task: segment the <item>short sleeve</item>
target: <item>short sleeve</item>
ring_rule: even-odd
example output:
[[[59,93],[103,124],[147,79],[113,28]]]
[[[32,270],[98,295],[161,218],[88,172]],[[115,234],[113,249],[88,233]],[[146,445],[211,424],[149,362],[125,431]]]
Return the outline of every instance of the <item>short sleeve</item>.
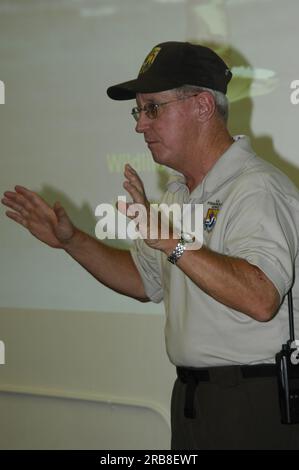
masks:
[[[161,279],[161,272],[157,256],[160,254],[156,252],[158,251],[151,248],[145,243],[143,239],[136,239],[131,250],[131,255],[136,266],[141,276],[144,285],[145,291],[150,300],[156,303],[162,302],[163,298],[163,291]]]
[[[224,250],[227,255],[245,259],[252,264],[258,266],[276,287],[282,299],[292,285],[294,272],[294,265],[298,247],[298,208],[285,198],[283,194],[274,193],[266,188],[253,191],[249,194],[244,191],[230,209],[230,216],[227,227]]]

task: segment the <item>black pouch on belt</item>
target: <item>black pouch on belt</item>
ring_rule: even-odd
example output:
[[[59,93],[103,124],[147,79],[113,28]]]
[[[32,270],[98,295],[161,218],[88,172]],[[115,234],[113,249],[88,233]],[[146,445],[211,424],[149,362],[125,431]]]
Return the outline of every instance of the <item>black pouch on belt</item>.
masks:
[[[299,351],[298,346],[299,342],[294,337],[294,322],[293,311],[292,294],[290,289],[288,296],[289,318],[290,339],[283,345],[281,351],[276,354],[277,377],[278,383],[278,391],[282,425],[283,424],[295,424],[299,423]]]

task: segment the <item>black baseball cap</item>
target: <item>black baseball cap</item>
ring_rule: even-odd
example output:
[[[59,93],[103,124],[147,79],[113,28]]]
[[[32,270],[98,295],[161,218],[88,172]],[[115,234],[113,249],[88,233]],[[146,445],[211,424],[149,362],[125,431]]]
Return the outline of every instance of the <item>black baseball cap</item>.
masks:
[[[139,72],[137,79],[132,80],[111,86],[106,90],[109,97],[115,100],[125,100],[134,99],[137,93],[151,93],[164,91],[179,87],[183,85],[192,85],[205,87],[220,91],[226,94],[227,90],[227,85],[232,77],[232,74],[225,62],[210,48],[200,45],[187,42],[181,42],[172,41],[157,44],[147,56],[144,61]]]

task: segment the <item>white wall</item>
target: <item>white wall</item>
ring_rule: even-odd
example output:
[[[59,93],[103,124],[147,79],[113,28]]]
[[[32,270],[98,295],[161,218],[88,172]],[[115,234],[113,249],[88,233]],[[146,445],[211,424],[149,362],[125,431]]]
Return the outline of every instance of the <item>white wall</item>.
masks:
[[[0,365],[0,449],[18,448],[27,449],[53,448],[81,449],[168,449],[170,445],[169,403],[174,374],[174,369],[169,363],[165,353],[163,333],[164,319],[159,315],[143,315],[141,307],[141,314],[110,314],[75,311],[42,311],[1,309],[1,337],[5,344],[5,365]]]

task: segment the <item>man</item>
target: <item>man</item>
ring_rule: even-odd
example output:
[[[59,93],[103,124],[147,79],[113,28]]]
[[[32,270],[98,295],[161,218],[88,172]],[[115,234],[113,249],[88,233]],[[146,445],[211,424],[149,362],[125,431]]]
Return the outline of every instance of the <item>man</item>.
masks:
[[[142,301],[164,302],[166,313],[165,333],[167,352],[178,373],[172,396],[172,449],[259,448],[299,448],[299,425],[289,426],[281,424],[279,410],[274,361],[275,355],[288,338],[288,326],[286,294],[292,286],[296,305],[299,289],[298,281],[294,274],[299,266],[298,250],[299,204],[298,192],[284,174],[255,156],[246,136],[231,137],[227,128],[227,101],[225,96],[231,73],[221,58],[208,48],[188,43],[168,42],[156,45],[146,58],[136,79],[110,87],[107,91],[112,100],[136,99],[138,105],[131,111],[137,122],[136,131],[142,133],[155,161],[177,171],[170,180],[163,202],[167,204],[199,203],[204,205],[204,243],[200,249],[187,250],[188,234],[182,233],[178,241],[173,230],[168,238],[156,237],[152,239],[147,225],[144,239],[137,240],[131,252],[118,250],[106,246],[75,228],[58,202],[51,209],[37,194],[17,185],[14,192],[7,191],[2,202],[13,210],[7,211],[8,216],[28,229],[39,239],[51,246],[64,249],[102,283],[116,291]],[[134,169],[126,165],[124,186],[135,203],[143,204],[149,214],[150,207],[141,179]],[[118,208],[123,211],[129,210],[130,204]],[[295,323],[299,324],[297,309]]]

